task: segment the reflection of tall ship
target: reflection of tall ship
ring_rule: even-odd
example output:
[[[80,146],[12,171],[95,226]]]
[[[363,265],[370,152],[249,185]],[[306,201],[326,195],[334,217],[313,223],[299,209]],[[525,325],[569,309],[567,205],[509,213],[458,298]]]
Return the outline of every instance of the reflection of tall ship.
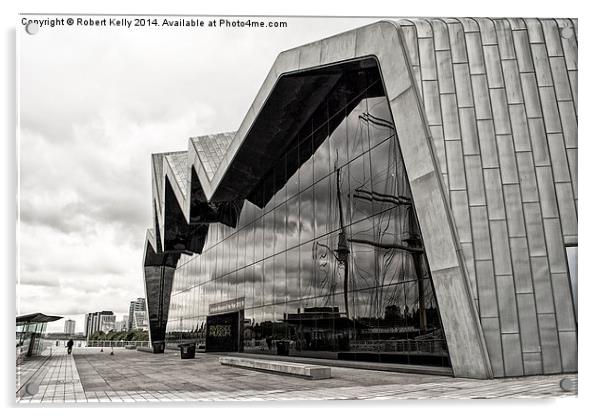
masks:
[[[321,242],[315,241],[312,253],[315,277],[321,292],[318,298],[323,299],[324,305],[304,308],[303,312],[285,314],[284,321],[295,330],[296,347],[307,351],[326,350],[337,352],[337,358],[387,362],[412,361],[400,358],[400,353],[422,356],[418,361],[425,364],[433,363],[447,356],[445,343],[434,301],[426,259],[407,182],[401,183],[400,178],[405,178],[405,173],[394,171],[404,167],[388,159],[368,180],[355,180],[358,186],[351,187],[348,196],[341,193],[342,175],[341,168],[336,168],[336,207],[339,229],[335,248]],[[352,220],[345,226],[344,203],[354,211],[362,211],[364,205],[379,204],[387,214],[376,216],[372,238],[354,230]],[[359,120],[393,130],[393,123],[365,112],[359,116]],[[376,263],[371,270],[357,263],[356,252],[375,252]],[[377,180],[385,192],[379,192],[369,186]],[[337,294],[342,284],[342,305],[336,305]],[[396,157],[395,151],[389,153],[389,159]]]

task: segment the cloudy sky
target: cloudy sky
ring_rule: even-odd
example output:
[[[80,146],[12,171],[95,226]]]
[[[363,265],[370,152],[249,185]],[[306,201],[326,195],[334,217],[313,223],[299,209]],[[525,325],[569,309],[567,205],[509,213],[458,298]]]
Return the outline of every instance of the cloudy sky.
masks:
[[[371,22],[376,19],[254,18],[258,20],[286,20],[287,29],[113,28],[43,27],[35,36],[18,29],[19,127],[20,196],[19,269],[20,283],[17,287],[17,314],[40,312],[68,317],[77,320],[76,331],[82,331],[85,312],[108,309],[116,312],[118,321],[127,311],[129,301],[144,294],[142,279],[142,253],[145,231],[151,224],[151,188],[150,153],[187,149],[187,137],[237,129],[278,53],[284,50]],[[48,326],[50,331],[61,331],[64,324],[62,320]]]

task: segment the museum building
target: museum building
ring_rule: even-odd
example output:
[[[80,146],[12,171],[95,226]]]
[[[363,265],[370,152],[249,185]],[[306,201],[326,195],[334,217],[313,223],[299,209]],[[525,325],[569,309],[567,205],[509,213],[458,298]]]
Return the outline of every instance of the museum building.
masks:
[[[566,19],[423,18],[379,22],[280,53],[237,132],[189,138],[187,150],[152,155],[153,227],[147,231],[143,263],[151,345],[156,353],[188,341],[207,351],[317,358],[444,371],[459,377],[483,378],[577,372],[577,21]]]

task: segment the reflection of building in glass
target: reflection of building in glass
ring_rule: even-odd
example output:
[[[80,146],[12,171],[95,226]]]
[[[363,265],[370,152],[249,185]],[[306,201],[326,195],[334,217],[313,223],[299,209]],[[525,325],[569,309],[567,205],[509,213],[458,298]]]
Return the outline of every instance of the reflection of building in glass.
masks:
[[[388,363],[450,367],[454,375],[480,378],[576,371],[576,324],[563,245],[576,245],[576,114],[575,110],[576,34],[571,20],[503,19],[418,19],[377,23],[280,54],[238,132],[190,138],[187,151],[152,155],[154,227],[147,232],[144,267],[151,343],[161,353],[166,344],[191,340],[208,349]]]

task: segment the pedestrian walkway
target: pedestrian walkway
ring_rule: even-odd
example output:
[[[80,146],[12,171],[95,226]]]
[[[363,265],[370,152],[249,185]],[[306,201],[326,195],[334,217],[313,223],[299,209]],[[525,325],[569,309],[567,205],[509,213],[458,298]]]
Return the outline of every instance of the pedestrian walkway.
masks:
[[[18,403],[78,402],[120,402],[209,401],[254,400],[338,400],[361,399],[367,400],[400,399],[502,398],[543,398],[576,396],[577,375],[567,376],[572,380],[574,387],[570,392],[560,389],[560,382],[567,375],[542,376],[485,380],[475,380],[433,375],[399,373],[336,367],[332,367],[332,378],[324,380],[308,380],[294,377],[223,366],[219,364],[217,354],[200,354],[193,360],[181,360],[178,353],[169,351],[164,354],[151,354],[116,348],[112,356],[109,348],[100,353],[100,348],[74,348],[74,355],[68,356],[63,351],[53,355],[45,364],[48,369],[40,384],[40,391],[32,396],[17,398]]]
[[[38,386],[37,393],[33,395],[21,394],[17,401],[22,403],[27,402],[33,403],[48,402],[70,403],[80,401],[85,402],[86,398],[72,354],[68,355],[64,349],[55,351],[44,361],[42,361],[42,366],[33,377],[26,378],[22,377],[21,382],[24,389],[27,383],[34,383]]]

